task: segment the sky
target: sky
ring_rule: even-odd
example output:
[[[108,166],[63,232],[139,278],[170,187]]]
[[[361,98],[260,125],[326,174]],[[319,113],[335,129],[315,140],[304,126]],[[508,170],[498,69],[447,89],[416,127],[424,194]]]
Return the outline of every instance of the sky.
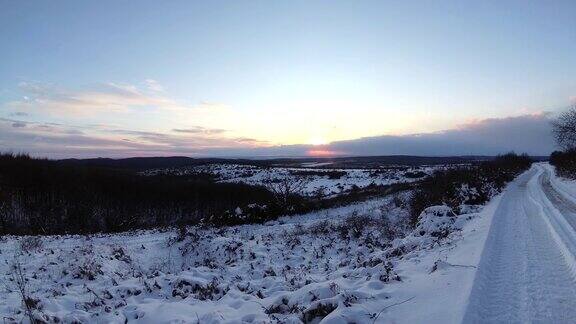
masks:
[[[550,119],[576,101],[576,1],[130,1],[0,1],[0,151],[24,152],[52,158],[154,156],[308,156],[405,154],[426,155],[496,154],[512,150],[544,155],[555,148],[549,132]]]

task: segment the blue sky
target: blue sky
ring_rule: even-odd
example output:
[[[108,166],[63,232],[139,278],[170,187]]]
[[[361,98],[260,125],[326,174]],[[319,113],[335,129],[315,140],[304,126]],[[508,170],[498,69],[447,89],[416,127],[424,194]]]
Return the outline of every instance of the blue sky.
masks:
[[[414,134],[436,134],[509,117],[542,118],[543,122],[553,113],[570,105],[576,94],[576,1],[567,1],[284,1],[0,1],[0,136],[0,148],[56,157],[70,156],[199,155],[222,154],[291,145],[330,146],[330,143],[382,136],[410,136]],[[386,154],[394,151],[381,147],[365,154]]]

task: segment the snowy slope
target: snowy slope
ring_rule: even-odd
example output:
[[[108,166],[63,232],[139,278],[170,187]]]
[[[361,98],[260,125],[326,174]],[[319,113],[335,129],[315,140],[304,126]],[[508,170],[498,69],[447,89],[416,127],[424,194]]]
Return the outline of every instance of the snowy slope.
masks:
[[[414,232],[407,227],[406,193],[319,212],[282,219],[262,225],[246,225],[220,229],[191,228],[179,235],[176,230],[136,232],[112,235],[43,237],[41,247],[20,247],[28,238],[4,237],[0,243],[0,273],[4,274],[0,291],[0,314],[7,323],[26,321],[13,264],[19,264],[26,279],[25,289],[35,305],[33,315],[48,321],[74,322],[209,323],[450,323],[471,322],[516,322],[557,320],[561,322],[573,314],[573,274],[574,230],[566,219],[567,211],[576,210],[569,200],[551,189],[550,182],[557,181],[547,165],[535,165],[479,212],[456,216],[447,207],[437,206],[425,210]]]

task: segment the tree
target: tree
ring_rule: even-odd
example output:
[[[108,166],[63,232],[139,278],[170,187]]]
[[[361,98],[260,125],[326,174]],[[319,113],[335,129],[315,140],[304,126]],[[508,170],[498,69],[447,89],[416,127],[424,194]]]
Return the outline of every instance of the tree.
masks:
[[[276,204],[280,207],[284,209],[289,207],[293,198],[301,195],[306,187],[310,181],[305,177],[296,177],[286,176],[279,179],[275,179],[269,176],[264,182],[266,187],[273,195]]]
[[[569,110],[562,113],[557,119],[552,122],[552,129],[553,135],[557,143],[562,149],[567,150],[571,150],[576,149],[576,103]]]

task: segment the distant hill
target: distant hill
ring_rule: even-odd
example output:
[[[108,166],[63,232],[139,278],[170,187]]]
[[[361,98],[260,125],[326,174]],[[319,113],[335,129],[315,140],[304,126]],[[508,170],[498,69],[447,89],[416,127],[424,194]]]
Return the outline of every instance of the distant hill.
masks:
[[[441,157],[395,155],[393,156],[340,157],[328,158],[281,158],[259,159],[193,158],[181,156],[167,157],[139,157],[119,159],[103,158],[81,159],[67,159],[55,161],[58,163],[65,165],[102,167],[106,168],[140,170],[159,168],[173,168],[214,163],[228,164],[232,163],[239,164],[247,164],[263,166],[285,166],[298,167],[303,165],[317,162],[324,164],[317,167],[338,168],[377,168],[382,166],[401,165],[427,165],[471,163],[493,159],[493,156],[463,156]],[[539,161],[547,160],[549,157],[533,157],[534,160]]]
[[[222,162],[221,159],[197,159],[179,156],[175,156],[173,157],[139,157],[119,159],[103,158],[81,159],[70,159],[58,160],[57,162],[64,165],[85,166],[91,166],[124,169],[144,169],[159,168],[178,167],[208,163],[215,163]]]

